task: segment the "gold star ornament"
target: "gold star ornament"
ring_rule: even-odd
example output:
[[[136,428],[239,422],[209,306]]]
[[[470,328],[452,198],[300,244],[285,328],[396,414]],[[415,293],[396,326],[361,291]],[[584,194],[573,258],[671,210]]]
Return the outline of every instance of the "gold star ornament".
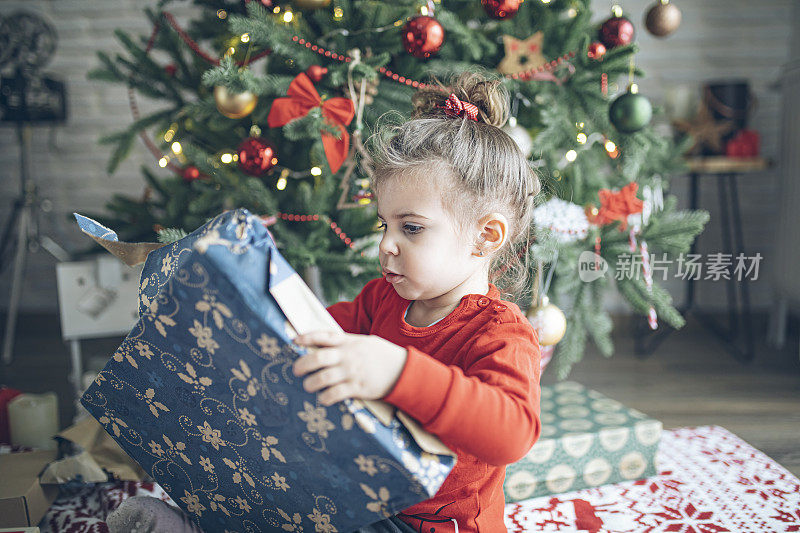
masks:
[[[717,122],[712,115],[705,103],[701,103],[696,116],[690,120],[676,120],[672,123],[675,129],[692,137],[694,142],[687,154],[697,154],[706,148],[716,154],[722,154],[725,150],[723,138],[726,134],[733,130],[735,126],[732,122],[728,121]]]
[[[497,67],[498,71],[504,74],[512,74],[530,70],[543,65],[547,62],[542,53],[543,33],[540,31],[535,33],[526,39],[522,40],[516,38],[508,35],[503,35],[503,39],[505,50],[505,56]]]

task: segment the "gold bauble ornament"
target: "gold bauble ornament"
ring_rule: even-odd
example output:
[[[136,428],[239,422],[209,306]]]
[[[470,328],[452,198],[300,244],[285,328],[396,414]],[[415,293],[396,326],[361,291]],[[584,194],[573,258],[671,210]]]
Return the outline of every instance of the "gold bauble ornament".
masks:
[[[313,10],[317,9],[324,8],[330,5],[331,0],[292,0],[292,4],[297,8],[307,10]]]
[[[551,346],[557,344],[563,337],[565,333],[567,324],[565,315],[556,305],[549,303],[549,299],[546,296],[542,298],[541,306],[535,307],[531,307],[526,314],[527,318],[538,334],[539,338],[539,342],[541,346]]]
[[[235,93],[231,92],[225,87],[220,85],[214,87],[214,97],[217,108],[221,114],[229,118],[236,119],[240,119],[248,115],[255,109],[258,99],[256,95],[248,91],[241,93]]]
[[[647,12],[645,18],[645,25],[648,31],[655,36],[660,37],[665,37],[674,32],[679,26],[682,18],[680,10],[674,5],[669,3],[669,0],[658,0]]]

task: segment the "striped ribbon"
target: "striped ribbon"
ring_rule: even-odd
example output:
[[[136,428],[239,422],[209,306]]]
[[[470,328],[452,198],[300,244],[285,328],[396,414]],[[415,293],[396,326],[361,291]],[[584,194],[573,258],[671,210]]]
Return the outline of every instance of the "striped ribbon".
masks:
[[[650,295],[652,296],[653,279],[652,274],[652,269],[648,247],[646,241],[642,240],[639,246],[642,258],[642,269],[646,287]],[[658,328],[657,315],[653,305],[650,305],[647,316],[648,324],[651,330],[655,330]],[[639,227],[632,227],[630,231],[630,239],[629,243],[631,252],[635,252],[637,247],[635,234]]]

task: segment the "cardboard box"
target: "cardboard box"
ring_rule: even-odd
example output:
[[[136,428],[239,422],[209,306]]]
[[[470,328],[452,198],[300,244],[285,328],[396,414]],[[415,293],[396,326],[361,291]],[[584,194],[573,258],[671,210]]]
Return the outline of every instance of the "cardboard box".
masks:
[[[57,451],[51,450],[4,454],[0,455],[0,527],[9,528],[32,526],[36,526],[57,496],[59,487],[42,485],[39,481],[39,475],[46,465],[55,459]]]
[[[85,218],[78,219],[83,229],[104,246],[132,262],[146,257],[140,289],[140,320],[82,398],[82,403],[127,453],[143,467],[204,531],[248,530],[253,523],[265,530],[348,531],[379,521],[434,495],[455,464],[455,454],[408,416],[383,402],[350,400],[326,407],[318,404],[316,393],[308,393],[291,371],[293,362],[306,351],[290,342],[300,332],[340,328],[282,256],[260,219],[243,210],[223,213],[192,234],[168,246],[120,243],[113,232]]]
[[[506,503],[525,499],[653,476],[657,473],[655,458],[662,431],[662,423],[601,394],[574,382],[563,382],[542,388],[541,405],[542,432],[540,439],[523,459],[507,467],[504,488]]]

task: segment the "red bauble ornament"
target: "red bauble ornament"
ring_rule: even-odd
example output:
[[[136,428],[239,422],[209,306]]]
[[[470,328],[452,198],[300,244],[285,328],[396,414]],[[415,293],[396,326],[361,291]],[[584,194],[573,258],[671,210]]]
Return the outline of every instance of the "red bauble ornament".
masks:
[[[259,4],[260,2],[264,7],[268,9],[272,9],[273,7],[273,1],[271,0],[259,0]],[[245,4],[247,4],[252,0],[245,0]]]
[[[276,150],[273,144],[267,139],[260,137],[250,137],[241,142],[238,148],[238,165],[241,170],[246,173],[253,176],[260,176],[268,171],[277,163]]]
[[[311,80],[315,83],[321,82],[322,77],[328,73],[328,68],[317,65],[312,65],[307,68],[305,72]]]
[[[615,16],[605,21],[601,26],[599,34],[600,41],[609,49],[619,46],[630,44],[634,40],[635,30],[633,24],[629,19],[621,16]]]
[[[201,176],[200,172],[198,168],[190,165],[184,168],[182,172],[182,176],[183,180],[187,182],[191,182],[196,180],[200,178]]]
[[[170,63],[164,67],[165,72],[171,77],[175,76],[175,75],[177,71],[177,66],[174,64]]]
[[[410,19],[405,25],[402,30],[401,35],[403,45],[406,51],[415,57],[422,58],[427,58],[436,53],[441,47],[444,41],[445,32],[442,26],[435,18],[425,15],[417,15]]]
[[[511,19],[516,14],[519,9],[521,2],[520,0],[481,0],[482,5],[488,16],[494,19],[501,20]]]
[[[598,61],[602,59],[606,52],[606,47],[602,43],[598,42],[594,42],[589,45],[587,53],[588,57],[592,59],[598,60]]]

